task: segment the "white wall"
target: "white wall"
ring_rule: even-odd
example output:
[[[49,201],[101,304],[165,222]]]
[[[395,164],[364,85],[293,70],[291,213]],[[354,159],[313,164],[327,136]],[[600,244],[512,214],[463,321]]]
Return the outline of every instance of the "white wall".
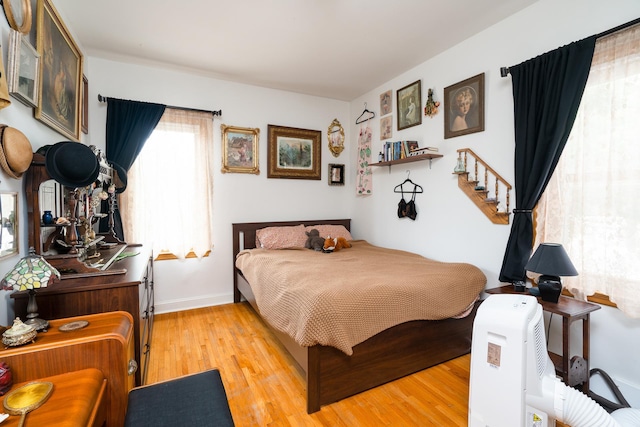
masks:
[[[94,58],[87,58],[87,73],[89,77],[90,125],[91,143],[104,147],[107,104],[98,103],[97,95],[119,98],[162,103],[178,106],[211,110],[222,109],[222,118],[215,118],[214,215],[214,249],[209,257],[201,260],[161,261],[155,263],[156,313],[231,302],[233,292],[231,223],[236,222],[347,217],[351,214],[346,203],[352,191],[352,182],[347,182],[344,187],[329,186],[327,178],[328,163],[344,163],[350,167],[349,151],[345,150],[338,159],[334,158],[328,149],[327,130],[333,119],[337,117],[349,135],[349,106],[346,102],[221,81],[185,73]],[[288,126],[322,131],[322,180],[267,179],[267,128],[268,124]],[[222,124],[260,129],[259,152],[260,174],[221,174],[221,139],[220,126]],[[167,171],[168,179],[180,171]]]
[[[435,99],[443,101],[443,88],[480,73],[485,73],[485,132],[444,140],[444,110],[433,118],[423,117],[422,125],[398,132],[395,127],[391,140],[419,140],[421,145],[437,146],[444,157],[433,161],[431,169],[426,161],[374,169],[374,195],[352,198],[352,215],[354,232],[377,244],[405,249],[444,261],[467,261],[479,266],[488,277],[488,288],[500,286],[498,279],[510,226],[492,224],[457,187],[457,178],[452,174],[457,158],[456,149],[470,148],[513,185],[513,160],[514,150],[513,107],[510,77],[500,78],[499,67],[514,65],[558,47],[630,21],[640,16],[640,2],[633,0],[617,0],[606,3],[594,0],[541,0],[535,4],[436,57],[408,71],[351,102],[351,124],[360,115],[365,103],[379,114],[379,95],[390,88],[394,90],[394,127],[396,118],[395,91],[418,79],[422,79],[423,109],[428,88],[435,88]],[[617,310],[605,307],[593,314],[591,332],[592,366],[603,368],[623,384],[640,407],[640,366],[634,361],[640,350],[640,320],[629,319]],[[396,218],[396,207],[400,198],[392,189],[405,179],[408,169],[412,180],[424,187],[425,192],[417,196],[418,216],[416,221]],[[550,334],[550,348],[561,353],[561,323],[554,318]],[[379,128],[379,117],[372,121],[374,137],[373,151],[377,153],[382,145]],[[581,332],[577,321],[573,328],[572,353],[580,352]],[[352,140],[356,138],[360,127],[353,125]],[[355,170],[349,169],[353,179]],[[351,147],[353,158],[356,149]]]

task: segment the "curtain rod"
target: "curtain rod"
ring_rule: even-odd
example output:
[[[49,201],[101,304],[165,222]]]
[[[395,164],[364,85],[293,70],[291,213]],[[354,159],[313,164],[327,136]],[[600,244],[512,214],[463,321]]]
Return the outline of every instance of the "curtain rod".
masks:
[[[179,109],[189,111],[199,112],[210,113],[214,116],[221,116],[222,114],[222,109],[215,111],[191,108],[180,107],[176,106],[166,105],[167,108]],[[107,103],[109,98],[98,94],[98,101],[100,102]]]
[[[607,36],[616,32],[627,28],[640,23],[640,17],[633,20],[597,34],[595,37],[597,39]],[[506,77],[509,73],[509,67],[500,67],[500,73],[501,77]]]

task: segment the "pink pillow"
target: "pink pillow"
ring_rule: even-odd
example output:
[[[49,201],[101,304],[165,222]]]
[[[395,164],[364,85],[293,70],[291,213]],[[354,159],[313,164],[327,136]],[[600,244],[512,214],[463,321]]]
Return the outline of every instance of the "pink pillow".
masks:
[[[307,237],[305,233],[304,225],[301,224],[297,226],[267,227],[256,231],[256,247],[268,249],[283,249],[295,247],[304,247]]]
[[[333,238],[342,237],[349,241],[353,239],[349,231],[342,225],[319,224],[319,225],[306,226],[306,230],[307,232],[313,229],[317,229],[321,237],[325,238],[329,237],[329,236]]]

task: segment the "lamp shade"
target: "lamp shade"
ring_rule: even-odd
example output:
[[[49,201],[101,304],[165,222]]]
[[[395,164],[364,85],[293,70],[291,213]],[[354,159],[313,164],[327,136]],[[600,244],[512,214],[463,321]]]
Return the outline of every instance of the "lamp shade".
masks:
[[[54,277],[60,278],[60,273],[42,257],[35,254],[34,248],[30,248],[30,253],[19,261],[12,270],[7,273],[0,283],[4,290],[13,290],[18,291],[29,290],[33,290],[46,287],[53,281]]]
[[[541,243],[536,250],[526,265],[525,270],[549,276],[577,276],[578,274],[568,255],[561,244],[555,243]]]

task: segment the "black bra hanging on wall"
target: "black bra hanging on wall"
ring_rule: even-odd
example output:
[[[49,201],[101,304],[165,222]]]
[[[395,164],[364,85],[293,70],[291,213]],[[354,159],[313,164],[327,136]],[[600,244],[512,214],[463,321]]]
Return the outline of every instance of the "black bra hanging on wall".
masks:
[[[402,195],[400,202],[398,204],[398,209],[397,213],[399,218],[409,218],[415,220],[417,216],[417,210],[416,206],[415,201],[416,194],[423,193],[423,188],[419,184],[415,184],[409,177],[404,181],[398,185],[394,188],[394,193],[401,193]],[[412,189],[405,192],[412,194],[411,200],[408,202],[405,201],[404,196],[405,191],[403,187],[404,184],[409,184],[414,185]]]

